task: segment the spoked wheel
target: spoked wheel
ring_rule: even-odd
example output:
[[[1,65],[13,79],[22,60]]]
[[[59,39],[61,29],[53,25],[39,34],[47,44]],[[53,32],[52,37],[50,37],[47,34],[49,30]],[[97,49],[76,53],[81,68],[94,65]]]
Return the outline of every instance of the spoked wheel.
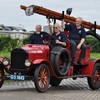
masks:
[[[2,87],[4,80],[2,79],[4,76],[4,72],[2,68],[0,68],[0,89]]]
[[[95,64],[92,74],[92,76],[87,78],[88,80],[89,87],[93,90],[99,89],[100,87],[100,63],[96,63],[98,64]]]
[[[58,79],[55,77],[51,76],[50,79],[50,85],[56,87],[61,83],[62,79]]]
[[[34,80],[35,86],[38,92],[45,92],[48,88],[50,80],[50,74],[49,69],[46,64],[40,64],[36,69],[34,75]]]

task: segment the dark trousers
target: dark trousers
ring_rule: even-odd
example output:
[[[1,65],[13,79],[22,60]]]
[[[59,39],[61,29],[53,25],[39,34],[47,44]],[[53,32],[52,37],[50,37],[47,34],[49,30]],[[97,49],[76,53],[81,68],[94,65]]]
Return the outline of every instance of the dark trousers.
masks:
[[[78,45],[80,41],[74,40],[70,40],[71,45],[71,49],[70,47],[72,55],[72,59],[76,57],[76,53],[77,45]],[[79,58],[79,60],[81,60],[85,58],[86,50],[86,46],[84,42],[81,47],[81,52]]]

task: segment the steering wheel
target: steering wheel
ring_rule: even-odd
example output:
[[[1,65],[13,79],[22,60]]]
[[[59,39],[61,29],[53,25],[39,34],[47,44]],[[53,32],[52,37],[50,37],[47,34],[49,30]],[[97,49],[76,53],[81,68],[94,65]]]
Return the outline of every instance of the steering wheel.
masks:
[[[51,42],[51,37],[48,33],[48,35],[45,35],[43,38],[44,45],[45,44],[50,44]]]
[[[57,46],[61,46],[61,44],[55,43],[56,38],[55,37],[48,34],[49,35],[44,36],[43,39],[44,44],[51,45],[52,45],[52,44]]]

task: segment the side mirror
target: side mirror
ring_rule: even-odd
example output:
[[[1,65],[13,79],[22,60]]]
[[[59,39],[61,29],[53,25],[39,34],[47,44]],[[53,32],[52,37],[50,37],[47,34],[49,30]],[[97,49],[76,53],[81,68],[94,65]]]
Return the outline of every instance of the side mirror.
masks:
[[[70,15],[72,12],[72,8],[68,8],[66,11],[66,14]]]

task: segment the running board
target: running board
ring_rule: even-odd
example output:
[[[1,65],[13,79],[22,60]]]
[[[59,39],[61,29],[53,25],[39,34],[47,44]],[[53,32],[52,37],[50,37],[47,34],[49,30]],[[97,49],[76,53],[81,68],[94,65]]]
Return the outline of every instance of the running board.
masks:
[[[71,75],[73,76],[68,76],[65,78],[81,78],[86,77],[90,77],[90,75]]]
[[[83,65],[76,64],[78,65],[73,65],[74,67],[81,68],[88,66],[88,64],[81,64]]]

